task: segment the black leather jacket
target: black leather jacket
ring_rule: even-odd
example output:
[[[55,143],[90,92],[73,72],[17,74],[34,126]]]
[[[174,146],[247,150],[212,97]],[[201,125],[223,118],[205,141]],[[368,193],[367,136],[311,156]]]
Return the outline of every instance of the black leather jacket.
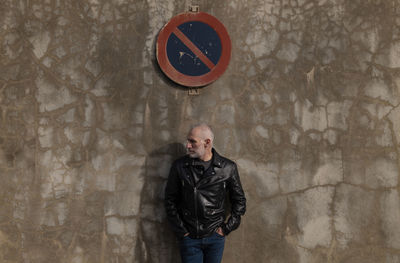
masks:
[[[215,232],[218,227],[221,227],[225,235],[236,229],[240,225],[241,217],[245,212],[246,208],[246,199],[241,184],[236,164],[232,161],[221,156],[213,149],[213,158],[210,166],[200,180],[195,184],[193,179],[194,167],[194,160],[187,155],[175,161],[171,168],[165,192],[165,205],[168,219],[170,222],[176,235],[180,238],[189,233],[191,238],[200,238],[208,236]],[[231,206],[230,215],[226,223],[226,215],[225,198],[227,194],[229,198]]]

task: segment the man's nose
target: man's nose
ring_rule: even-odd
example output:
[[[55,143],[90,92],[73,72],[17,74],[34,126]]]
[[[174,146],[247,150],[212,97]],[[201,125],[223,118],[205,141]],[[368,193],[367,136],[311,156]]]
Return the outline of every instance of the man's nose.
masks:
[[[186,148],[189,149],[191,148],[191,143],[189,142],[186,143]]]

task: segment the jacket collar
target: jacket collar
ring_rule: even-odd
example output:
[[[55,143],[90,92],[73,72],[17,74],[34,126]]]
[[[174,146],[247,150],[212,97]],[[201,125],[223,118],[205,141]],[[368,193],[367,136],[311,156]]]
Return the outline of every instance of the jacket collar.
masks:
[[[222,165],[224,161],[222,157],[222,155],[221,157],[213,147],[212,149],[212,155],[213,153],[212,160],[212,164],[210,165],[220,168],[222,168]],[[185,163],[184,161],[184,166],[188,167],[189,166],[193,166],[195,161],[195,159],[194,158],[190,158],[188,154],[186,157]]]
[[[213,159],[212,164],[217,167],[222,168],[223,159],[222,158],[216,151],[213,147],[212,151],[213,155]]]

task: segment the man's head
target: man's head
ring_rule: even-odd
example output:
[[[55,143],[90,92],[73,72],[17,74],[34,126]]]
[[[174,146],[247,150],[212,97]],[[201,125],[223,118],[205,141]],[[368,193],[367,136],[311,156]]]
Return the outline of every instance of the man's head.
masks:
[[[191,158],[198,158],[207,161],[212,158],[212,150],[214,138],[214,135],[210,127],[206,124],[199,124],[192,127],[188,134],[187,139],[186,148],[188,153]]]

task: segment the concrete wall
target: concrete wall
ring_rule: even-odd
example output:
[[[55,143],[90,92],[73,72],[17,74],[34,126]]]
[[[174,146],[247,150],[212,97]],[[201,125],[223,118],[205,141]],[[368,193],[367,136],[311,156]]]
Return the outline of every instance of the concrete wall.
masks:
[[[188,125],[203,120],[213,125],[216,133],[216,150],[237,161],[248,200],[248,211],[240,228],[228,237],[224,262],[314,263],[400,262],[400,196],[399,192],[400,158],[400,2],[396,0],[247,0],[212,1],[132,0],[0,0],[0,262],[179,262],[176,242],[166,223],[162,202],[163,190],[171,160],[181,155]],[[199,96],[188,96],[187,90],[173,83],[162,74],[155,59],[155,40],[159,31],[174,15],[186,11],[191,3],[199,4],[201,10],[217,17],[227,28],[232,40],[232,58],[226,73],[214,83],[201,89]]]

